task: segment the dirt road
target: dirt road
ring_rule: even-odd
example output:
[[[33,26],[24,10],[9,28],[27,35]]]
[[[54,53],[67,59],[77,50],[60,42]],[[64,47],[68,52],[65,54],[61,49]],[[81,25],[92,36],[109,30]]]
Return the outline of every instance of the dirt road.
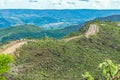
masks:
[[[21,47],[23,45],[27,43],[27,41],[21,41],[19,42],[13,42],[9,44],[4,46],[0,51],[0,54],[13,54],[16,50],[17,49]]]
[[[64,39],[65,42],[68,42],[74,39],[80,38],[82,35],[78,36],[76,36]]]
[[[85,34],[85,35],[87,38],[91,35],[95,35],[98,31],[99,33],[99,27],[95,24],[91,24],[88,30]]]
[[[91,35],[95,35],[98,31],[99,33],[99,27],[97,25],[93,24],[91,24],[89,28],[86,32],[85,35],[87,38]],[[72,41],[70,40],[76,39],[82,37],[82,35],[78,36],[76,36],[64,39],[65,42]]]

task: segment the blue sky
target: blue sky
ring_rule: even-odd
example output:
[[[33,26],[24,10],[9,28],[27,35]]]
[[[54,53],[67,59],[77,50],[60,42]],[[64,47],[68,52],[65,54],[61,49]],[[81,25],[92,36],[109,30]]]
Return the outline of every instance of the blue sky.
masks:
[[[120,0],[0,0],[0,9],[120,9]]]

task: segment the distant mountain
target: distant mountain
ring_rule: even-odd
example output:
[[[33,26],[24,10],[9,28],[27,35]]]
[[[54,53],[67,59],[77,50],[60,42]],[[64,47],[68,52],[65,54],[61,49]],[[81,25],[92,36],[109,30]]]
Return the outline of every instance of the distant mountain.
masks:
[[[115,15],[104,17],[96,18],[99,20],[103,21],[107,21],[110,20],[108,21],[120,22],[120,13],[119,15]]]
[[[28,24],[32,24],[43,28],[48,30],[49,29],[60,29],[64,28],[68,26],[84,23],[86,21],[88,21],[94,19],[98,17],[102,17],[111,15],[120,14],[120,10],[86,10],[88,9],[84,10],[85,9],[81,10],[34,10],[20,9],[22,10],[18,9],[13,9],[7,10],[7,9],[5,10],[0,10],[0,28],[4,28],[14,26]]]

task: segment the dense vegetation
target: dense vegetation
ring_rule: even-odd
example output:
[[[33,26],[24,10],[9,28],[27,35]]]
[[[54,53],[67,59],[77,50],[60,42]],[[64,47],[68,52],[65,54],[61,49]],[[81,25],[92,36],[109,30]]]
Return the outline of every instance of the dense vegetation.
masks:
[[[13,62],[13,57],[9,55],[6,55],[0,54],[0,80],[6,80],[4,76],[6,75],[4,74],[8,72],[10,68],[9,63]]]
[[[97,68],[98,67],[97,65],[107,58],[110,58],[115,63],[120,63],[120,27],[116,24],[118,23],[108,22],[103,22],[95,21],[93,22],[88,22],[85,26],[85,27],[80,30],[81,31],[74,34],[79,35],[84,35],[90,24],[97,24],[99,27],[99,33],[98,33],[94,36],[87,38],[83,36],[83,37],[67,42],[61,41],[63,40],[59,40],[48,38],[44,38],[40,40],[37,42],[28,42],[28,44],[24,45],[21,49],[17,50],[15,60],[16,60],[16,64],[15,64],[19,71],[18,71],[17,75],[13,73],[12,76],[10,73],[9,76],[7,76],[9,80],[81,80],[83,79],[81,75],[82,74],[87,71],[89,71],[94,78],[95,76],[95,79],[102,78],[102,74],[101,73]]]

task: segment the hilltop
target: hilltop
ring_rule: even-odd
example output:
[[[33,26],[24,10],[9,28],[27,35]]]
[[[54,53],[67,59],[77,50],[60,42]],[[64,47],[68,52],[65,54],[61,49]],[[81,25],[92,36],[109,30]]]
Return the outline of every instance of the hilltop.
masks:
[[[81,76],[84,72],[88,71],[93,74],[95,78],[99,76],[100,77],[101,77],[101,73],[97,70],[97,65],[102,62],[105,58],[109,58],[113,60],[116,63],[120,63],[120,35],[120,26],[115,22],[111,22],[107,21],[105,22],[95,21],[91,21],[87,23],[86,23],[83,28],[81,28],[78,32],[74,33],[75,34],[71,36],[70,34],[67,38],[68,39],[72,38],[73,39],[66,42],[65,39],[60,40],[52,39],[47,37],[40,40],[36,42],[28,41],[28,43],[24,45],[19,49],[15,52],[15,58],[16,64],[13,66],[12,67],[11,72],[6,77],[10,80],[24,80],[50,80],[82,80]],[[73,38],[74,36],[78,37],[77,38]],[[93,33],[94,31],[94,35]],[[89,36],[88,34],[89,32]]]

